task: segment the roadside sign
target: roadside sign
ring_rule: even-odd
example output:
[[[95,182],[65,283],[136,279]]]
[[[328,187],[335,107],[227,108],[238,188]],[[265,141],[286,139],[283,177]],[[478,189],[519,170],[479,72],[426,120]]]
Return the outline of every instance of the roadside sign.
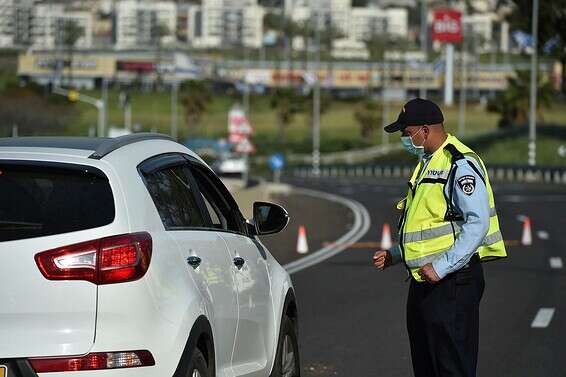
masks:
[[[462,40],[462,31],[461,12],[453,9],[438,9],[434,11],[432,30],[432,40],[444,43],[460,43]]]
[[[565,156],[566,158],[566,145],[561,145],[558,147],[558,151],[557,151],[559,156],[564,158]]]
[[[250,154],[257,152],[255,147],[249,139],[245,138],[242,140],[237,144],[236,145],[235,150],[237,153]]]
[[[269,167],[274,171],[280,170],[284,167],[285,163],[284,157],[283,155],[278,153],[271,156],[268,161]]]
[[[244,111],[238,106],[234,106],[230,111],[228,115],[228,132],[231,134],[236,134],[249,135],[253,134],[253,129],[249,123]]]
[[[245,139],[247,139],[247,136],[243,134],[235,133],[230,133],[228,139],[229,143],[233,144],[237,144],[241,142]]]

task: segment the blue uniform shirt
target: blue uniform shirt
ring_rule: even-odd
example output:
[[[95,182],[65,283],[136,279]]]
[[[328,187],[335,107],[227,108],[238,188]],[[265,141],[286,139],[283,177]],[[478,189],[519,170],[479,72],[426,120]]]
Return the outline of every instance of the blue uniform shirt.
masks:
[[[475,159],[467,156],[465,160],[456,161],[457,166],[452,193],[452,206],[463,216],[463,221],[454,222],[460,227],[460,232],[451,248],[431,263],[438,276],[442,279],[448,274],[461,268],[467,264],[475,252],[482,243],[489,229],[490,219],[489,197],[483,180],[469,164],[469,160],[483,175],[483,171]],[[393,265],[402,261],[400,246],[395,246],[389,249]],[[431,157],[426,155],[423,157],[425,164],[424,171]],[[445,185],[445,194],[450,198],[449,185]]]

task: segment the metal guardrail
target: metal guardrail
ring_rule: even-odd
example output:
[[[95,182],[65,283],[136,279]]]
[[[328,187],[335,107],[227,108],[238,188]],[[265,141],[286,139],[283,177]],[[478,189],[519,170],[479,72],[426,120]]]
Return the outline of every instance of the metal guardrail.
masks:
[[[488,174],[491,181],[498,182],[531,183],[562,184],[566,184],[566,167],[541,167],[519,166],[502,166],[495,165],[488,168]],[[387,178],[401,178],[408,179],[413,172],[414,166],[406,165],[387,165],[379,164],[371,165],[329,165],[320,167],[320,174],[318,177],[364,177]],[[296,167],[292,169],[292,175],[296,177],[317,177],[314,175],[311,167],[302,166],[304,167]]]

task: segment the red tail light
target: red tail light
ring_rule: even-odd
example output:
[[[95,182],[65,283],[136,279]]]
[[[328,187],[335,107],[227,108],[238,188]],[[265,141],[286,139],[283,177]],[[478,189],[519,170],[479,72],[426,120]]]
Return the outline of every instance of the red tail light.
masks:
[[[50,280],[86,280],[98,285],[126,282],[137,280],[144,276],[149,267],[152,251],[152,240],[149,233],[141,232],[110,237],[62,247],[42,252],[35,255],[36,262],[43,275]]]
[[[36,373],[61,372],[124,368],[151,366],[156,365],[152,355],[149,351],[143,350],[141,351],[128,351],[105,353],[91,353],[84,356],[74,357],[33,358],[28,360]]]

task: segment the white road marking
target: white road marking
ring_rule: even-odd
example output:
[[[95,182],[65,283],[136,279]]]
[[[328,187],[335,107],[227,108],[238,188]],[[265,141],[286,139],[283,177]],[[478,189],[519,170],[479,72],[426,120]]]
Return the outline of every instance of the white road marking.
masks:
[[[555,308],[540,308],[532,322],[531,325],[532,328],[547,328],[550,323],[553,317],[555,310]]]
[[[563,267],[563,262],[561,257],[551,257],[549,260],[550,266],[551,268],[556,269],[562,269]]]
[[[537,231],[537,233],[536,233],[539,238],[543,240],[548,240],[549,238],[549,233],[545,231],[541,230],[542,231]]]
[[[363,237],[367,232],[371,224],[370,216],[367,210],[363,205],[356,201],[339,196],[319,191],[299,188],[294,188],[293,190],[302,194],[308,195],[339,203],[347,207],[353,212],[354,218],[354,224],[348,232],[338,239],[327,246],[308,255],[283,266],[290,274],[300,271],[319,263],[335,255],[348,248],[350,244],[354,243]]]

